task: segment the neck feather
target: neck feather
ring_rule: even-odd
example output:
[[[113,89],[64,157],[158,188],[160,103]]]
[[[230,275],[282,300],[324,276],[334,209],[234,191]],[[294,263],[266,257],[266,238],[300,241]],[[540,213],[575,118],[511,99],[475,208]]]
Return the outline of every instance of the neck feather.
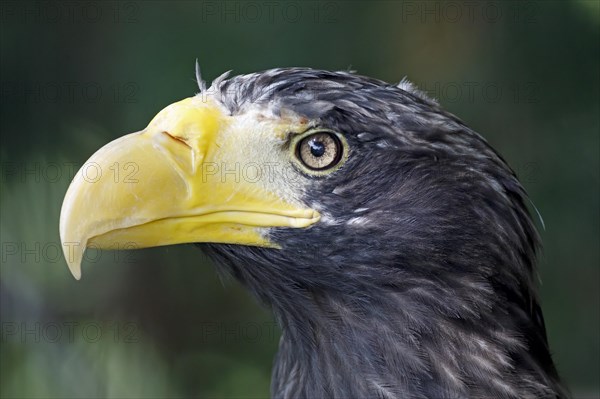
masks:
[[[415,281],[401,286],[363,287],[360,292],[377,293],[366,296],[303,293],[301,298],[294,298],[294,307],[273,309],[284,328],[273,376],[272,391],[275,398],[337,397],[342,398],[376,397],[389,398],[553,398],[562,397],[543,333],[536,330],[535,324],[518,304],[513,304],[498,296],[489,285],[469,281],[471,301],[444,287]]]

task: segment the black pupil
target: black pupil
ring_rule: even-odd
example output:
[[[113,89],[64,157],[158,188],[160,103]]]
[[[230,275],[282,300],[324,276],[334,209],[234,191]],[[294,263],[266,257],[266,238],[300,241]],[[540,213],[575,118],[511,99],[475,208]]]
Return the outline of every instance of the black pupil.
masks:
[[[312,139],[308,141],[308,144],[310,148],[311,154],[316,157],[320,157],[324,155],[325,151],[325,144],[317,139]]]

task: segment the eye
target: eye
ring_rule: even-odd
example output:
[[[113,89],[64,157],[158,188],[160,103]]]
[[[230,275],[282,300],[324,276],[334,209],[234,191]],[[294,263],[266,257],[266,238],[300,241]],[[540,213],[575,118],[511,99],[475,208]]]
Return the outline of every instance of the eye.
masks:
[[[295,150],[297,158],[303,166],[311,171],[319,172],[329,170],[338,165],[345,155],[345,151],[344,146],[339,136],[333,132],[323,131],[317,131],[304,136],[299,139],[296,144]]]

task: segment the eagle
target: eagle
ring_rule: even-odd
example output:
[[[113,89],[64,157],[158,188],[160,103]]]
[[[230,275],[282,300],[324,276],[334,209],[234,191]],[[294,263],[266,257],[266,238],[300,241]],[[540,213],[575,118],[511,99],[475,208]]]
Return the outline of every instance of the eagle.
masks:
[[[282,330],[272,376],[271,393],[273,398],[448,398],[568,398],[550,354],[537,288],[536,256],[541,242],[530,212],[530,200],[514,172],[485,139],[406,80],[394,85],[348,71],[328,71],[305,68],[280,68],[231,77],[226,73],[207,85],[195,68],[201,92],[161,110],[144,130],[118,138],[99,149],[77,173],[66,193],[60,214],[60,233],[66,260],[75,279],[81,278],[81,261],[86,248],[150,247],[194,242],[214,261],[219,271],[235,277],[262,303],[271,309]],[[127,178],[115,179],[114,167],[130,171]]]

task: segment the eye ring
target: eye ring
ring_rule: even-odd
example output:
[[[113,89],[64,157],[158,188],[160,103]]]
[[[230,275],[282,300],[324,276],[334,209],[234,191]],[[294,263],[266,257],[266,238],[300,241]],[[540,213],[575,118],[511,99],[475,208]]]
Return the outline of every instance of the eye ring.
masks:
[[[297,136],[293,138],[291,145],[292,157],[301,170],[306,173],[312,175],[327,175],[338,169],[346,160],[349,152],[347,143],[343,135],[333,131],[325,129],[313,129]]]

